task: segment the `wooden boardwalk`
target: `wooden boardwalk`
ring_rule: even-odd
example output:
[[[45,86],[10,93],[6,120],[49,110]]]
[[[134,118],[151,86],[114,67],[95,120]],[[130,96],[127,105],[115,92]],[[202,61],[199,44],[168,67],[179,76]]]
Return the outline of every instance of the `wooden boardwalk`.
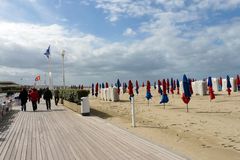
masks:
[[[46,111],[45,103],[41,102],[37,112],[33,112],[29,102],[27,108],[27,112],[19,111],[20,107],[17,107],[6,116],[0,123],[0,160],[82,160],[128,160],[132,159],[141,160],[181,160],[185,159],[173,153],[172,153],[161,147],[153,144],[111,124],[97,117],[92,116],[84,117],[61,106],[53,106],[51,111]]]

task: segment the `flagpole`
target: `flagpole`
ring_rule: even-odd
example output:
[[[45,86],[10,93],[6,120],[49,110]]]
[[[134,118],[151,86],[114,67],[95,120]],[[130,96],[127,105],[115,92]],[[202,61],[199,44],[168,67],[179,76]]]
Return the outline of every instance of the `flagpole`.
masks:
[[[64,62],[65,50],[62,50],[62,55],[61,53],[62,57],[62,67],[63,81],[63,89],[65,89],[65,75],[64,66]]]

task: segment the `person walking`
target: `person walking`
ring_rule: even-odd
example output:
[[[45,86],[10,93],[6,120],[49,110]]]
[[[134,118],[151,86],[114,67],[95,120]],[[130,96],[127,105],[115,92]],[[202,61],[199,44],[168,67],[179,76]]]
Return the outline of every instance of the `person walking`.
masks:
[[[49,89],[48,87],[44,93],[44,96],[43,97],[46,102],[46,104],[47,110],[51,110],[51,105],[52,93]]]
[[[57,107],[59,100],[59,95],[60,93],[58,89],[54,90],[54,92],[55,104]]]
[[[42,97],[42,90],[41,87],[38,91],[39,96],[38,103],[39,104],[40,104],[40,100]]]
[[[36,111],[37,109],[37,102],[39,98],[39,96],[37,90],[38,89],[33,88],[31,93],[30,94],[30,99],[32,102],[33,111]]]
[[[19,95],[19,99],[21,100],[21,109],[22,111],[26,111],[26,105],[28,98],[28,93],[26,89],[27,88],[22,88],[22,89]]]

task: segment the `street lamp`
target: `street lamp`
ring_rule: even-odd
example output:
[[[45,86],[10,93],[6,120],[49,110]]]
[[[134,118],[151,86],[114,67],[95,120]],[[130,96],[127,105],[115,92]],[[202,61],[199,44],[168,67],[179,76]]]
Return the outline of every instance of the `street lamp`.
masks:
[[[64,62],[65,50],[62,50],[61,57],[62,55],[62,67],[63,81],[63,89],[65,89],[65,77],[64,66]]]

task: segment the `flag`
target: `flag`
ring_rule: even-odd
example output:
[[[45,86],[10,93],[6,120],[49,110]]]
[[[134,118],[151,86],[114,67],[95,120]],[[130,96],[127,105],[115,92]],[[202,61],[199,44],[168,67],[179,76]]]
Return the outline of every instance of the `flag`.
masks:
[[[46,55],[49,60],[50,52],[50,44],[49,46],[45,53],[43,54]]]
[[[35,81],[39,81],[40,79],[40,75],[38,75],[35,77]]]

